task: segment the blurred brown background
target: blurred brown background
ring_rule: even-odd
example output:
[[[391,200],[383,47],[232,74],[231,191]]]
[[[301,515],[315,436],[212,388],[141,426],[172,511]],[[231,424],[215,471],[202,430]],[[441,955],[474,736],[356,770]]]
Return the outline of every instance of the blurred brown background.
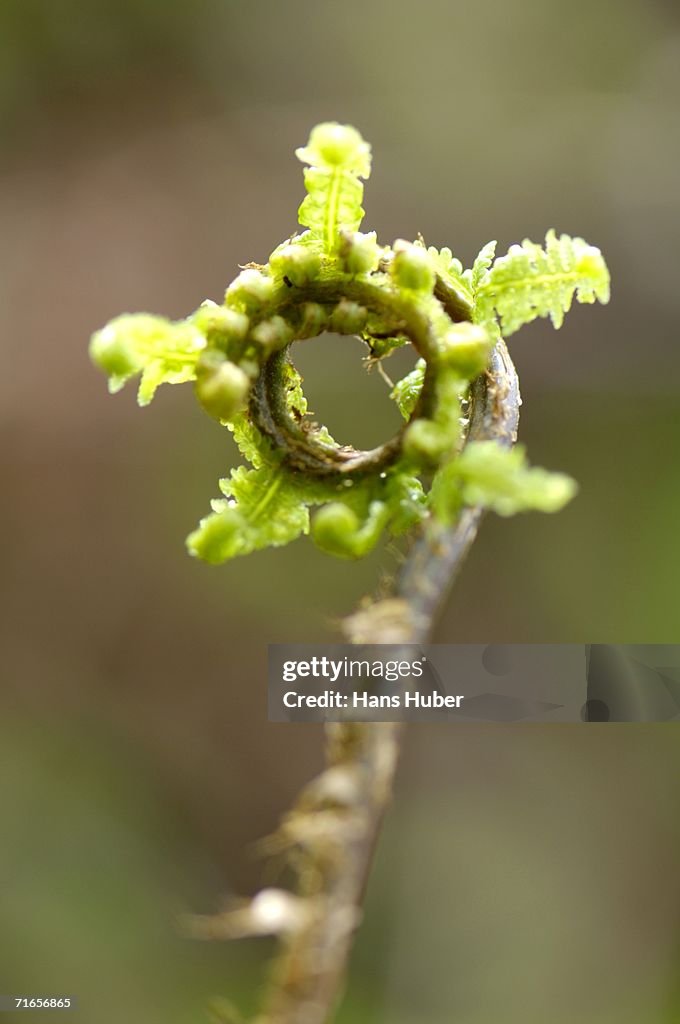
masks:
[[[265,723],[264,667],[267,642],[321,639],[391,563],[385,552],[355,566],[331,561],[305,542],[216,569],[189,560],[182,545],[235,456],[228,434],[198,411],[189,388],[162,389],[150,411],[138,411],[131,388],[113,400],[87,358],[88,335],[117,312],[144,310],[182,317],[207,297],[219,300],[238,263],[262,259],[295,228],[303,178],[293,152],[318,120],[351,121],[374,145],[374,171],[366,190],[367,223],[385,241],[422,232],[429,244],[448,245],[468,264],[486,240],[541,239],[547,227],[582,235],[605,251],[614,279],[611,306],[575,309],[558,335],[542,321],[511,340],[525,399],[520,431],[534,462],[570,472],[581,484],[580,496],[561,516],[487,520],[438,630],[439,641],[679,642],[677,602],[680,413],[677,267],[680,64],[680,11],[670,0],[517,0],[342,3],[194,0],[0,0],[0,240],[2,500],[0,864],[1,992],[79,994],[83,1023],[185,1024],[204,1020],[204,997],[222,992],[251,1007],[267,945],[205,946],[184,941],[173,931],[176,911],[216,909],[228,894],[255,888],[264,872],[247,845],[271,829],[298,786],[320,766],[321,737],[316,728]],[[410,728],[394,807],[381,846],[342,1020],[400,1024],[669,1024],[680,1021],[680,812],[680,747],[675,726]],[[359,345],[346,339],[308,347],[299,356],[313,408],[343,440],[372,444],[392,430],[395,418],[380,378],[362,373]]]

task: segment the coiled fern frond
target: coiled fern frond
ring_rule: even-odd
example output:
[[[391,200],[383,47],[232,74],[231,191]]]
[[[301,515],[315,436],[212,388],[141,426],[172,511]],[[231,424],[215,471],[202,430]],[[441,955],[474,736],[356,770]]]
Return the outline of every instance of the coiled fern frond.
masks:
[[[119,317],[92,337],[91,358],[107,373],[113,392],[140,375],[139,403],[148,404],[159,384],[192,381],[203,409],[231,430],[248,467],[237,467],[220,485],[223,494],[187,541],[190,552],[214,564],[267,546],[280,546],[309,531],[319,547],[333,555],[355,559],[369,552],[384,531],[398,535],[430,515],[449,522],[470,502],[506,514],[527,509],[556,511],[574,494],[575,484],[563,475],[529,470],[522,452],[465,442],[470,384],[485,371],[498,340],[539,316],[549,316],[558,328],[574,297],[580,302],[609,301],[609,275],[600,251],[581,239],[549,232],[544,247],[525,241],[494,261],[495,243],[486,245],[468,271],[450,249],[427,248],[422,239],[382,247],[373,233],[361,233],[363,189],[371,168],[370,147],[353,127],[330,123],[317,126],[297,156],[305,165],[306,196],[298,212],[303,231],[277,246],[265,264],[249,263],[230,284],[221,303],[209,301],[178,324],[147,314]],[[360,336],[368,347],[370,365],[387,357],[396,347],[411,342],[420,358],[414,370],[390,392],[406,422],[399,434],[379,448],[363,453],[337,443],[324,428],[310,422],[299,376],[288,358],[291,344],[329,332]]]

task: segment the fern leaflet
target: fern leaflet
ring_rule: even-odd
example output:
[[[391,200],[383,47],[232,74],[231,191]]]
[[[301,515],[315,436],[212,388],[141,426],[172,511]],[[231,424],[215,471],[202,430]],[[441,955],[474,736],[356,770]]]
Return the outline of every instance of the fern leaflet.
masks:
[[[600,250],[581,239],[565,235],[557,236],[550,230],[546,236],[545,249],[527,239],[520,245],[513,245],[505,256],[496,259],[492,267],[481,275],[475,297],[474,319],[481,324],[494,320],[494,310],[500,318],[502,333],[507,336],[538,317],[550,317],[555,328],[560,328],[575,296],[580,303],[593,303],[596,299],[603,303],[609,301],[609,274]]]
[[[309,165],[304,172],[304,181],[308,194],[299,209],[299,222],[310,230],[304,240],[320,242],[325,255],[334,255],[343,242],[341,232],[357,232],[363,218],[363,185],[360,179],[370,176],[370,147],[354,128],[327,122],[316,127],[312,132],[307,146],[296,151],[298,158]]]

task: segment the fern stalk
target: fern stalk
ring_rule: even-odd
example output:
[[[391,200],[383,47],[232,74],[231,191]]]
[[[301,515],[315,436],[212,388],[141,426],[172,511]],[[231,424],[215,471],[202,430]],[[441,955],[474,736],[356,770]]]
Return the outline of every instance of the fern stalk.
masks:
[[[331,723],[326,726],[326,766],[324,772],[306,788],[284,820],[295,823],[295,832],[318,837],[314,842],[307,842],[304,872],[299,875],[295,897],[308,912],[300,915],[301,926],[281,935],[280,947],[271,968],[270,980],[255,1024],[325,1024],[331,1019],[341,996],[354,933],[360,922],[365,889],[384,814],[389,803],[403,729],[400,723],[350,723]],[[399,646],[431,641],[439,610],[475,538],[484,509],[468,507],[453,526],[445,527],[432,515],[423,524],[394,583],[391,593],[346,619],[341,627],[349,643],[397,645],[393,657],[400,659]],[[518,379],[504,343],[498,344],[486,375],[477,381],[472,398],[469,438],[476,441],[494,441],[509,449],[516,441],[520,401]],[[309,801],[310,789],[326,797],[339,773],[352,781],[350,798],[334,808],[327,799]],[[220,934],[219,918],[193,918],[190,924],[192,936],[210,938]],[[230,912],[224,916],[225,936],[229,937]],[[315,828],[315,818],[323,827]]]

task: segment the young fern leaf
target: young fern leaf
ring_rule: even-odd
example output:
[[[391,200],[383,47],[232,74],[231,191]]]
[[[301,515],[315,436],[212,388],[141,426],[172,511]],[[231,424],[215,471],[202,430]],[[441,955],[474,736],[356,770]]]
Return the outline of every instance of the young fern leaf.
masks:
[[[231,432],[241,455],[250,463],[253,468],[258,469],[264,465],[275,465],[270,443],[255,427],[247,414],[241,414],[233,419],[228,428]]]
[[[312,534],[315,544],[327,553],[342,558],[356,559],[365,556],[376,546],[384,530],[388,528],[393,535],[397,536],[409,530],[423,518],[427,509],[427,499],[420,481],[409,472],[393,472],[372,484],[368,483],[355,489],[353,493],[344,495],[342,501],[335,501],[325,505],[316,515],[312,527]]]
[[[490,269],[482,275],[476,290],[474,316],[477,323],[493,322],[495,312],[499,316],[502,333],[507,337],[537,317],[550,317],[555,328],[560,328],[575,296],[580,303],[609,302],[609,274],[600,250],[581,239],[563,235],[557,237],[553,231],[548,231],[544,248],[526,239],[521,245],[513,245],[505,256],[498,258]]]
[[[528,466],[524,447],[518,444],[512,449],[505,449],[494,441],[475,441],[468,444],[458,458],[446,464],[434,478],[431,496],[432,507],[443,522],[453,522],[463,505],[485,507],[504,517],[531,510],[553,513],[561,510],[576,493],[577,484],[565,474],[549,472],[541,468]]]
[[[109,390],[114,393],[120,390],[129,379],[141,374],[138,401],[141,407],[150,403],[160,383],[182,383],[195,379],[197,362],[207,343],[206,338],[196,326],[188,321],[172,322],[164,318],[147,314],[135,314],[119,316],[93,336],[90,350],[93,361],[109,375]]]
[[[308,506],[319,500],[317,488],[302,477],[285,471],[271,445],[244,412],[232,419],[229,426],[240,452],[253,469],[241,466],[233,470],[230,476],[219,481],[224,498],[212,501],[212,512],[200,522],[198,528],[186,539],[189,552],[212,564],[217,564],[262,548],[286,544],[309,532],[310,519]],[[289,363],[286,367],[286,397],[289,408],[303,416],[307,410],[307,402],[301,387],[301,376]]]
[[[354,559],[363,557],[374,548],[390,518],[390,508],[383,502],[377,500],[370,503],[363,521],[349,505],[343,502],[336,502],[328,504],[319,511],[314,520],[313,533],[315,543],[321,550],[336,557]]]
[[[270,546],[284,545],[309,532],[309,513],[306,501],[314,498],[304,480],[290,474],[280,467],[273,469],[269,464],[256,469],[248,469],[243,466],[236,468],[227,479],[220,481],[220,487],[226,498],[213,501],[213,512],[201,521],[198,528],[187,539],[188,550],[193,554],[212,564],[218,564],[231,558]]]
[[[470,280],[470,272],[464,270],[461,261],[453,256],[451,249],[447,247],[438,250],[434,247],[429,247],[427,251],[433,263],[442,282],[461,297],[467,303],[471,303],[473,296]]]
[[[395,384],[389,395],[396,403],[400,413],[405,420],[409,419],[413,412],[422,391],[425,374],[426,365],[424,360],[419,360],[413,370]]]
[[[324,123],[313,129],[307,146],[296,150],[297,158],[309,165],[304,172],[304,181],[308,194],[299,209],[299,222],[310,230],[303,240],[320,243],[325,256],[334,256],[343,243],[343,233],[355,233],[363,220],[363,185],[360,179],[369,177],[371,164],[370,147],[354,128],[333,123]]]
[[[472,269],[469,273],[469,281],[472,294],[475,299],[479,291],[480,285],[486,273],[490,268],[495,256],[497,242],[494,240],[486,244],[479,253],[474,262]]]

